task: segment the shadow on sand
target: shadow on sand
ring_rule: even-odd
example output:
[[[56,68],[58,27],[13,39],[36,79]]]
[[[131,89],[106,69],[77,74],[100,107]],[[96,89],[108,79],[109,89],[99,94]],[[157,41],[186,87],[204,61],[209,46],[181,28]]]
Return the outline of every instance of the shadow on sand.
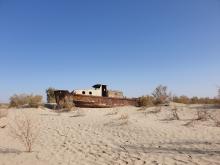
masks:
[[[198,148],[193,148],[190,146],[186,146],[189,145],[196,145],[194,144],[201,145],[209,146],[212,145],[216,145],[216,144],[220,145],[220,143],[213,143],[205,141],[197,142],[191,141],[193,142],[188,141],[190,142],[185,141],[187,142],[181,142],[165,143],[151,144],[153,145],[148,147],[144,146],[130,145],[126,145],[120,146],[120,148],[129,152],[130,153],[134,152],[134,153],[138,152],[142,153],[161,154],[190,154],[188,155],[194,154],[213,155],[219,155],[220,153],[220,148],[213,147],[213,149],[206,149],[203,147],[201,147],[201,149],[197,147]],[[180,145],[185,145],[184,147]]]
[[[6,148],[0,147],[0,154],[10,154],[10,153],[14,154],[18,154],[22,153],[22,151],[15,149],[10,148]]]

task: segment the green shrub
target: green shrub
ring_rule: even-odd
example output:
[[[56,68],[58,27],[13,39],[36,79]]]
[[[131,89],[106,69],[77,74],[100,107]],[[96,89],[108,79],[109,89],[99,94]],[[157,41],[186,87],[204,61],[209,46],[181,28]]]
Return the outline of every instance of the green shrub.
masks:
[[[22,107],[26,106],[27,107],[31,107],[36,108],[40,106],[42,102],[42,96],[38,95],[28,95],[24,94],[16,95],[17,94],[13,95],[10,99],[10,107]]]

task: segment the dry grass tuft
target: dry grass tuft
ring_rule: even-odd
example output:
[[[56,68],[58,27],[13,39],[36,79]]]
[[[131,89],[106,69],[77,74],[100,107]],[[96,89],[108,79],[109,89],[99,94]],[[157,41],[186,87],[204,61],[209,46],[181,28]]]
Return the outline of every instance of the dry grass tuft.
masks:
[[[177,111],[178,110],[177,107],[173,107],[175,108],[172,108],[172,118],[171,116],[172,120],[180,120],[180,118]]]
[[[129,117],[129,115],[127,114],[122,114],[119,119],[120,120],[127,120]]]
[[[16,139],[25,147],[27,152],[31,152],[33,147],[33,146],[38,138],[40,129],[38,121],[36,119],[35,120],[31,114],[21,114],[17,116],[16,115],[12,123],[10,123],[9,128],[9,134],[11,137]]]
[[[138,103],[140,107],[149,107],[154,106],[153,101],[153,97],[151,96],[143,96],[138,99]]]
[[[210,117],[210,116],[207,111],[203,110],[199,110],[201,111],[197,111],[197,116],[196,120],[205,121],[207,121]]]
[[[41,105],[42,101],[42,96],[38,95],[30,95],[22,94],[20,95],[13,95],[10,99],[10,107],[28,107],[37,108]]]
[[[127,125],[129,121],[129,115],[125,113],[126,114],[122,114],[119,119],[121,122],[119,125],[122,126],[123,125]]]
[[[216,120],[205,110],[198,110],[196,114],[197,116],[196,118],[191,120],[185,124],[183,125],[186,126],[193,126],[199,121],[206,121],[210,119],[212,119],[215,123],[216,126],[220,126],[220,121]]]

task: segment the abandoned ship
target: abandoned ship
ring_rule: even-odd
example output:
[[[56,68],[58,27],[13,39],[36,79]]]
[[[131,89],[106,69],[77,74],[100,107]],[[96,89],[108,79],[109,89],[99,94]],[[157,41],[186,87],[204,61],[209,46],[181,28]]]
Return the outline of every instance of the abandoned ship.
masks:
[[[72,103],[77,107],[81,107],[100,108],[107,108],[121,106],[130,106],[128,105],[134,106],[138,106],[138,102],[137,99],[133,98],[132,99],[126,98],[123,96],[123,92],[119,91],[107,90],[107,85],[97,84],[93,86],[92,85],[92,89],[74,90],[71,93],[67,90],[58,90],[54,91],[56,102],[59,108],[62,108],[64,104],[68,103]]]

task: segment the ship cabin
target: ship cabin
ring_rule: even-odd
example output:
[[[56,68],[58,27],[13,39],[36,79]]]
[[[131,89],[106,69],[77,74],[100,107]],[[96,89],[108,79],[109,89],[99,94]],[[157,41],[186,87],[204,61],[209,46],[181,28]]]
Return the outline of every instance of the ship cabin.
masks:
[[[77,94],[86,95],[93,96],[97,96],[108,97],[107,85],[97,84],[95,85],[93,85],[91,89],[86,89],[74,90],[74,93]]]

